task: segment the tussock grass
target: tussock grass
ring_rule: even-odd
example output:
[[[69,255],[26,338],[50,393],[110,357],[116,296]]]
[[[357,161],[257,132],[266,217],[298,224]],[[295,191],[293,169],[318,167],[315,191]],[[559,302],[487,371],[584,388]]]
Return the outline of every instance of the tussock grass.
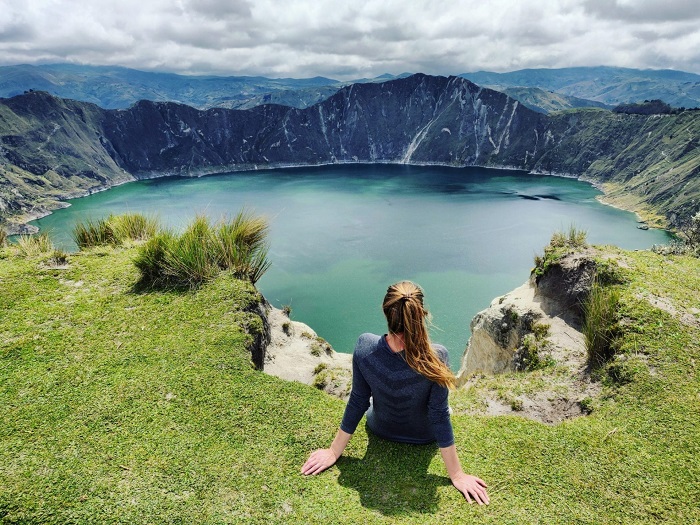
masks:
[[[568,232],[555,232],[552,236],[549,245],[554,248],[562,248],[566,247],[571,249],[584,248],[587,246],[587,235],[586,231],[577,229],[573,224],[569,228]]]
[[[0,248],[4,247],[7,243],[7,234],[4,228],[0,227]]]
[[[110,225],[116,239],[122,242],[127,240],[140,241],[144,241],[154,236],[159,231],[160,227],[158,219],[154,217],[136,213],[130,213],[119,215],[110,215],[107,221]]]
[[[587,234],[584,230],[580,230],[572,225],[567,232],[562,232],[558,231],[553,234],[548,245],[544,249],[544,255],[536,255],[534,261],[535,266],[532,272],[537,276],[544,275],[552,264],[556,263],[562,256],[571,251],[582,249],[587,247]]]
[[[93,247],[119,244],[109,220],[105,219],[91,220],[89,219],[84,222],[77,223],[72,230],[72,238],[80,250]]]
[[[620,297],[620,291],[614,286],[603,286],[596,279],[583,305],[584,321],[582,329],[584,336],[589,365],[594,367],[601,366],[613,356],[615,352],[616,337],[619,337],[618,316]]]
[[[21,255],[28,256],[33,256],[47,254],[54,250],[54,245],[47,233],[39,233],[41,234],[25,235],[19,235],[17,242],[17,246]]]
[[[230,271],[235,277],[256,283],[269,268],[267,237],[268,225],[264,218],[253,215],[245,211],[240,211],[232,220],[213,225],[205,216],[197,216],[180,235],[169,231],[158,234],[142,246],[134,262],[141,273],[141,285],[147,287],[180,287],[195,288],[214,277],[222,271]]]
[[[74,241],[80,249],[109,245],[115,246],[127,241],[142,241],[151,238],[159,231],[160,227],[157,219],[140,214],[124,214],[120,215],[111,215],[105,219],[89,220],[77,223],[73,228],[72,235]]]
[[[193,288],[218,274],[219,268],[217,253],[215,249],[215,237],[208,219],[203,216],[197,216],[180,236],[170,236],[170,242],[165,249],[162,270],[165,281],[175,286],[185,286]]]

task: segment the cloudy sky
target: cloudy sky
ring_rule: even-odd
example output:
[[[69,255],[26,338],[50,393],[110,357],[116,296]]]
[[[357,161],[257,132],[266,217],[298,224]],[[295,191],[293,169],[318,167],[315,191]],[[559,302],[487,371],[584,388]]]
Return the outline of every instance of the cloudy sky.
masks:
[[[422,72],[433,74],[456,74],[478,70],[509,71],[523,68],[610,65],[640,68],[668,68],[700,73],[700,8],[697,0],[372,0],[284,0],[2,0],[0,15],[0,65],[69,62],[98,65],[119,65],[138,69],[203,74],[307,77],[319,75],[344,80],[387,73]]]

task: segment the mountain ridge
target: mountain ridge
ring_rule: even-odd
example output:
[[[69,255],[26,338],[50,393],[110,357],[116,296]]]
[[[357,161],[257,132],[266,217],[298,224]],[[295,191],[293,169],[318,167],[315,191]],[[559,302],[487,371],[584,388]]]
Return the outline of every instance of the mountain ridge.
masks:
[[[324,100],[341,88],[354,83],[378,82],[411,76],[407,73],[342,81],[324,77],[302,78],[270,78],[259,76],[180,75],[175,73],[142,71],[119,66],[91,66],[59,63],[42,65],[25,64],[0,66],[0,97],[15,96],[31,89],[46,91],[61,97],[92,102],[106,109],[124,109],[141,99],[160,101],[176,101],[202,109],[213,107],[243,109],[270,102],[303,108]],[[676,107],[692,107],[700,105],[700,75],[674,70],[646,70],[599,66],[589,67],[549,69],[529,69],[500,73],[482,71],[457,75],[485,86],[504,91],[534,109],[547,111],[588,106],[595,103],[611,106],[660,98]],[[551,99],[532,104],[549,92]],[[539,89],[545,92],[530,91]]]
[[[461,77],[438,77],[420,74],[379,83],[352,84],[323,101],[305,109],[269,104],[246,110],[214,109],[202,110],[171,102],[141,101],[127,109],[106,110],[92,104],[61,99],[45,93],[33,92],[0,101],[0,214],[14,220],[47,213],[59,200],[104,189],[133,179],[169,175],[199,176],[205,174],[273,167],[355,162],[430,164],[515,168],[540,173],[581,177],[602,186],[619,199],[615,204],[656,217],[657,224],[675,226],[698,205],[700,160],[696,139],[700,133],[700,112],[685,111],[675,115],[624,115],[598,109],[564,111],[548,116],[531,110],[501,92],[481,87]],[[635,199],[622,199],[628,188]]]
[[[526,69],[502,73],[482,71],[460,74],[461,77],[469,79],[478,84],[500,90],[519,87],[538,88],[566,95],[599,102],[609,105],[639,102],[650,99],[661,99],[675,107],[700,107],[700,75],[676,70],[633,69],[608,66],[587,67]]]

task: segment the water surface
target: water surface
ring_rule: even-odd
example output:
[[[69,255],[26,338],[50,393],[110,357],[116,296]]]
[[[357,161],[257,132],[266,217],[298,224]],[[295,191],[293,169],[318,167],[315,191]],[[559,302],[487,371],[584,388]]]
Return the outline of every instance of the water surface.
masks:
[[[600,193],[588,184],[571,179],[532,175],[515,171],[460,168],[382,165],[348,165],[249,172],[189,179],[169,178],[132,183],[71,202],[72,206],[33,223],[52,234],[55,244],[75,250],[69,234],[76,221],[129,211],[157,214],[163,223],[182,228],[199,212],[216,219],[233,216],[242,206],[269,217],[272,267],[257,286],[275,306],[291,305],[293,318],[307,323],[339,351],[351,352],[357,336],[365,330],[383,334],[385,327],[380,305],[388,284],[403,279],[413,280],[425,288],[427,304],[433,314],[432,339],[449,347],[452,368],[456,368],[469,336],[469,321],[494,298],[524,283],[530,273],[534,255],[541,252],[555,230],[567,230],[572,224],[587,231],[591,244],[614,244],[627,249],[645,248],[669,240],[666,232],[638,230],[635,215],[599,203],[595,198]]]

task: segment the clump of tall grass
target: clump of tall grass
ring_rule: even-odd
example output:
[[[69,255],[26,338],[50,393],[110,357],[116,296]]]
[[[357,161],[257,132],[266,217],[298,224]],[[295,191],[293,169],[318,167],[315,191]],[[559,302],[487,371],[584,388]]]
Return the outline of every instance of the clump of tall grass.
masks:
[[[556,263],[561,257],[571,250],[578,249],[582,249],[587,247],[587,234],[585,230],[580,230],[571,225],[568,232],[562,232],[558,231],[553,234],[548,245],[544,249],[544,255],[536,255],[534,260],[535,266],[532,272],[538,277],[544,275],[552,264]]]
[[[569,227],[568,232],[554,232],[550,241],[550,246],[557,248],[585,248],[587,245],[587,232],[584,230],[579,230],[573,225]]]
[[[80,249],[109,245],[116,246],[128,240],[140,241],[153,237],[159,229],[158,221],[154,218],[145,216],[141,214],[125,214],[121,215],[111,215],[105,219],[89,220],[75,224],[72,235],[75,242]]]
[[[267,238],[268,232],[268,225],[265,217],[255,216],[246,211],[241,211],[231,221],[221,223],[216,230],[214,237],[215,250],[220,268],[232,270],[236,277],[250,280],[253,284],[258,281],[270,266],[270,262],[267,258],[268,252]]]
[[[242,211],[230,221],[212,225],[206,217],[197,216],[189,226],[179,235],[169,231],[162,232],[153,237],[141,247],[134,261],[141,274],[141,285],[151,287],[193,288],[212,278],[222,271],[230,271],[235,277],[256,283],[269,267],[267,238],[268,226],[264,218]]]
[[[3,229],[5,228],[0,227],[0,248],[4,247],[7,243],[7,232]]]
[[[186,286],[192,288],[213,277],[219,273],[219,255],[216,250],[215,233],[207,218],[203,216],[197,216],[181,235],[171,237],[170,242],[165,248],[162,270],[166,280],[177,286]]]
[[[596,367],[601,365],[614,356],[618,327],[618,310],[620,298],[620,290],[614,287],[601,285],[596,278],[583,305],[584,319],[583,330],[589,365]]]
[[[49,253],[54,251],[54,245],[47,233],[43,233],[39,234],[34,234],[30,235],[26,234],[18,236],[17,245],[20,255],[27,256],[35,256]]]
[[[107,220],[113,231],[116,239],[122,242],[127,240],[140,241],[146,240],[154,236],[160,228],[157,218],[135,213],[129,213],[120,215],[110,215]]]
[[[99,219],[95,221],[89,219],[84,222],[80,222],[75,225],[72,231],[72,237],[79,249],[83,249],[97,246],[112,245],[116,245],[117,241],[113,230],[108,220],[104,219]]]

